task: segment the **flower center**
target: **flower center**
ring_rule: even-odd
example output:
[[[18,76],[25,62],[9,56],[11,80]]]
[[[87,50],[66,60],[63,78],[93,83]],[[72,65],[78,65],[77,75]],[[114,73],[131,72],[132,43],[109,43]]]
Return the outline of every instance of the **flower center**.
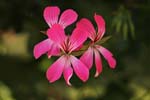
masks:
[[[98,36],[99,33],[97,33],[96,32],[95,37],[93,41],[94,43],[97,42],[100,38],[99,34]]]
[[[71,42],[70,44],[69,38],[67,38],[62,45],[62,49],[63,53],[68,54],[72,53],[71,52],[71,47],[70,49],[71,45]]]

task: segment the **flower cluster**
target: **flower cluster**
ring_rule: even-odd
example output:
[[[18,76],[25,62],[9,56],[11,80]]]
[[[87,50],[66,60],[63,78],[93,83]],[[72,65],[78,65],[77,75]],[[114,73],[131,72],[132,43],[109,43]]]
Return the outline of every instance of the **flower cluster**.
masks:
[[[48,69],[46,73],[46,76],[50,83],[54,82],[60,78],[63,73],[63,75],[65,80],[68,85],[71,85],[70,80],[73,74],[73,72],[84,82],[88,80],[89,75],[89,71],[93,65],[93,61],[95,60],[96,71],[95,76],[96,78],[102,71],[102,66],[101,55],[103,55],[106,60],[111,68],[115,68],[116,64],[116,60],[114,59],[113,55],[110,51],[98,44],[99,41],[101,41],[103,36],[104,36],[105,30],[105,22],[102,16],[95,14],[94,17],[96,23],[99,30],[95,30],[93,25],[92,24],[88,19],[84,18],[77,22],[76,26],[73,31],[71,35],[66,35],[65,32],[65,28],[70,25],[74,23],[77,19],[78,15],[74,10],[70,9],[65,10],[60,16],[60,10],[58,7],[54,6],[49,6],[51,7],[46,7],[43,15],[45,20],[49,27],[50,28],[46,31],[47,39],[46,39],[35,45],[34,50],[34,56],[37,60],[42,54],[47,54],[49,59],[52,56],[59,56],[59,59],[54,62]],[[88,41],[88,44],[84,45],[85,42],[89,37],[90,41]],[[79,52],[80,56],[75,54]],[[79,58],[75,57],[77,56],[81,57]]]

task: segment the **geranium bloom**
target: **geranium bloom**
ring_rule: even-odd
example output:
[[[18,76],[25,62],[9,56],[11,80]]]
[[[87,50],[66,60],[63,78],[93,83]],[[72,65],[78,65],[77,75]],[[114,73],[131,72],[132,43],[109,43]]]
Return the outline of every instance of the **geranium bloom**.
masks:
[[[45,21],[46,21],[50,28],[54,25],[57,24],[61,25],[61,27],[65,28],[70,25],[76,21],[78,16],[76,12],[71,9],[68,9],[63,12],[60,17],[60,19],[59,17],[60,11],[60,9],[58,7],[54,6],[50,7],[46,7],[43,14]],[[60,51],[57,45],[55,45],[55,43],[48,38],[49,39],[46,39],[43,41],[35,45],[34,50],[34,57],[37,59],[42,55],[46,53],[47,53],[49,58],[52,56],[50,55],[54,55],[56,56],[60,54]],[[59,20],[57,19],[59,18]]]
[[[85,30],[88,34],[90,39],[91,39],[91,43],[87,51],[81,56],[80,60],[86,64],[90,70],[91,66],[92,67],[93,63],[93,59],[95,56],[95,60],[96,70],[95,77],[97,77],[102,71],[102,63],[100,54],[102,54],[107,61],[110,67],[111,68],[115,68],[116,64],[116,60],[114,58],[112,53],[108,50],[100,45],[97,45],[96,43],[101,40],[105,32],[105,22],[103,18],[99,15],[97,15],[95,14],[94,18],[98,27],[98,31],[95,30],[92,24],[88,19],[84,18],[80,20],[81,21],[77,23],[77,27],[78,27]]]
[[[73,69],[78,77],[84,82],[88,79],[89,75],[89,71],[85,64],[83,63],[78,59],[74,56],[73,57],[72,52],[76,50],[78,47],[82,45],[87,38],[87,34],[80,29],[76,28],[75,27],[74,31],[73,31],[71,36],[66,36],[63,28],[59,25],[54,25],[52,28],[47,31],[48,36],[52,41],[56,43],[63,53],[60,58],[49,67],[46,74],[47,75],[47,79],[51,82],[53,82],[59,79],[61,76],[63,74],[67,84],[70,85],[72,84],[69,81],[73,74]]]

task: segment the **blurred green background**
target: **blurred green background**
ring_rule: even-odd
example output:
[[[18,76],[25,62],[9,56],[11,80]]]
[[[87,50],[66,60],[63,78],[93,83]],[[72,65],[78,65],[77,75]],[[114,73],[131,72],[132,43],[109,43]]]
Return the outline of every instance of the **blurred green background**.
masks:
[[[149,28],[150,24],[150,0],[23,0],[0,0],[0,100],[150,100],[150,44],[150,33]],[[65,83],[64,79],[62,78],[58,81],[52,84],[48,83],[48,82],[45,76],[45,70],[58,58],[47,59],[46,55],[42,56],[39,60],[35,60],[33,56],[33,48],[35,44],[41,41],[47,37],[39,31],[44,31],[49,27],[46,23],[43,18],[43,11],[46,6],[55,6],[53,5],[59,6],[63,12],[67,7],[76,10],[79,15],[79,19],[83,17],[89,18],[95,24],[93,18],[94,12],[103,16],[106,22],[106,32],[105,36],[112,36],[112,38],[108,41],[103,44],[102,45],[112,51],[114,55],[117,60],[117,66],[115,70],[111,70],[106,62],[103,58],[103,72],[98,78],[94,78],[95,67],[92,68],[89,80],[85,83],[83,83],[74,75],[71,80],[73,87],[68,87]],[[66,29],[67,34],[71,32],[75,25],[75,24]]]

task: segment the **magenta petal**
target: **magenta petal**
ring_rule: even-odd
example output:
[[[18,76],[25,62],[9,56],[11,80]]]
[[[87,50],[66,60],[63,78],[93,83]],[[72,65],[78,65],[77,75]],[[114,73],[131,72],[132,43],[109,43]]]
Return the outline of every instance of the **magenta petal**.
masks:
[[[105,32],[105,22],[102,16],[95,14],[94,18],[98,27],[98,35],[101,39],[102,38]]]
[[[49,51],[50,50],[52,45],[53,45],[53,42],[49,39],[47,39],[35,45],[34,47],[33,54],[34,52],[34,57],[37,59],[42,55]]]
[[[78,15],[77,14],[74,10],[70,9],[69,9],[65,11],[64,11],[60,17],[59,24],[60,24],[64,27],[62,28],[65,28],[69,25],[73,23],[77,20]]]
[[[75,28],[70,38],[71,46],[70,45],[71,51],[72,51],[76,49],[82,45],[86,40],[87,38],[87,34],[85,34],[83,30],[79,29],[76,28],[76,30]]]
[[[74,50],[75,51],[79,51],[83,46],[83,44],[81,45]]]
[[[71,65],[69,61],[67,64],[65,64],[64,72],[63,73],[65,80],[67,84],[67,85],[71,86],[70,80],[73,74],[73,68],[72,70]]]
[[[96,39],[95,38],[96,32],[93,25],[92,24],[88,19],[84,18],[83,18],[77,23],[76,27],[77,25],[77,28],[84,29],[88,35],[88,37],[92,40]]]
[[[59,45],[53,44],[52,47],[48,52],[48,57],[52,56],[51,55],[55,56],[59,56],[61,52],[59,47],[57,46]]]
[[[96,44],[96,48],[102,53],[106,55],[103,57],[107,57],[106,58],[110,56],[113,56],[113,54],[107,49],[101,46],[97,45]]]
[[[59,79],[61,76],[63,72],[66,60],[64,56],[61,57],[49,67],[46,73],[47,78],[51,83]]]
[[[93,50],[90,46],[86,52],[85,50],[85,52],[80,58],[81,62],[82,61],[90,70],[93,64]]]
[[[101,46],[96,45],[98,46],[96,46],[97,48],[101,53],[107,61],[109,64],[110,68],[115,68],[116,64],[116,60],[113,58],[113,54],[107,49]]]
[[[79,60],[75,57],[74,56],[70,56],[71,62],[71,63],[76,74],[83,82],[87,81],[87,80],[89,76],[89,71],[86,65]]]
[[[45,20],[49,26],[49,27],[53,27],[51,26],[55,24],[58,22],[58,17],[60,13],[60,9],[56,6],[52,7],[46,7],[44,10],[44,14],[43,15]]]
[[[116,66],[116,61],[114,57],[110,57],[109,56],[108,61],[110,68],[114,69]]]
[[[100,54],[97,50],[94,50],[95,57],[95,61],[96,69],[95,77],[99,77],[98,76],[102,71],[102,63],[101,59]]]
[[[47,33],[49,38],[53,41],[59,45],[63,42],[65,41],[66,37],[64,30],[59,24],[57,24],[53,25],[54,26],[50,29],[48,29]]]

